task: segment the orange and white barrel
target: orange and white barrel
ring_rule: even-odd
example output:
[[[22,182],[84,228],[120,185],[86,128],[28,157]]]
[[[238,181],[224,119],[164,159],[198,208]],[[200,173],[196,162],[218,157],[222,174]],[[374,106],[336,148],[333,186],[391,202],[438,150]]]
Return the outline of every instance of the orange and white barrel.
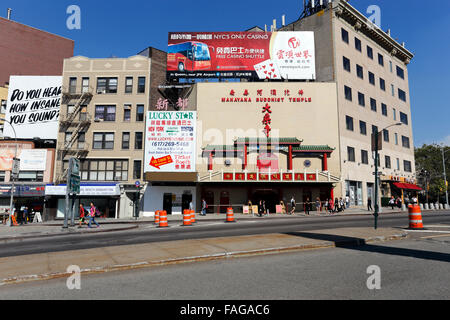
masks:
[[[195,223],[196,222],[195,215],[195,211],[193,210],[189,210],[191,219],[191,224]]]
[[[409,229],[421,229],[425,228],[423,226],[421,210],[419,205],[410,205],[408,206],[409,218]]]
[[[167,213],[164,209],[164,211],[160,211],[160,216],[159,227],[168,227]]]
[[[190,210],[185,209],[183,212],[183,226],[191,226],[191,219]]]
[[[155,225],[158,225],[160,221],[160,212],[162,212],[158,210],[156,211],[155,212],[154,221]]]
[[[227,211],[226,222],[235,222],[234,215],[234,213],[232,207],[228,207],[230,208],[227,208]]]

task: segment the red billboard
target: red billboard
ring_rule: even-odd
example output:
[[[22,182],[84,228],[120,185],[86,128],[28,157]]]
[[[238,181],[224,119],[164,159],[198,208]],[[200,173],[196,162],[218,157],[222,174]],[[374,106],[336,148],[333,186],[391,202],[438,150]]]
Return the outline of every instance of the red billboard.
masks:
[[[228,78],[269,79],[315,79],[315,49],[313,32],[177,32],[169,33],[167,65],[167,75],[169,79],[190,78]]]

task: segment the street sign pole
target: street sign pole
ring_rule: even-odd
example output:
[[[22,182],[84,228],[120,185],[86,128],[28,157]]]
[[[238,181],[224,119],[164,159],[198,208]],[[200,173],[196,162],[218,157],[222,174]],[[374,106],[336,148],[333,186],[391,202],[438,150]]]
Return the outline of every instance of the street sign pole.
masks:
[[[68,228],[68,219],[70,208],[70,196],[69,198],[71,186],[71,173],[72,171],[70,158],[69,163],[69,165],[66,180],[66,186],[65,203],[64,222],[63,228],[66,229]]]
[[[375,137],[375,144],[374,142],[375,148],[375,189],[374,210],[374,228],[377,229],[377,222],[379,213],[378,200],[378,161],[379,156],[378,151],[379,153],[378,142],[379,138],[378,131],[374,133]]]

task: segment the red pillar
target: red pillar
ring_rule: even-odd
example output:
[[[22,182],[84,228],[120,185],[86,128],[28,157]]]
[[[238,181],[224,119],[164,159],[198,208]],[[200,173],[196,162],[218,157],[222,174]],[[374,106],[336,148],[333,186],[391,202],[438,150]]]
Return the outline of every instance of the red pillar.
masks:
[[[292,145],[289,145],[289,154],[288,158],[289,156],[288,170],[293,170],[293,156]]]
[[[244,160],[243,169],[244,171],[247,167],[248,162],[247,153],[247,145],[244,145]]]
[[[334,201],[334,189],[332,186],[331,189],[330,196],[333,201]]]
[[[212,152],[210,152],[208,156],[208,169],[209,171],[213,170],[213,159]]]
[[[328,171],[328,167],[327,160],[328,158],[327,153],[324,153],[323,156],[323,166],[322,171]]]

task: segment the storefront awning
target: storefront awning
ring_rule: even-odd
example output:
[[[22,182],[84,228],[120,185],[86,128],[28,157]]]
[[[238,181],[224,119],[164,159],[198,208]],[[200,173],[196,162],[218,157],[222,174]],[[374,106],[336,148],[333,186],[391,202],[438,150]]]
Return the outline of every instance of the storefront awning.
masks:
[[[422,189],[416,185],[413,184],[403,183],[394,182],[393,185],[398,188],[400,189],[411,190],[422,191]]]

